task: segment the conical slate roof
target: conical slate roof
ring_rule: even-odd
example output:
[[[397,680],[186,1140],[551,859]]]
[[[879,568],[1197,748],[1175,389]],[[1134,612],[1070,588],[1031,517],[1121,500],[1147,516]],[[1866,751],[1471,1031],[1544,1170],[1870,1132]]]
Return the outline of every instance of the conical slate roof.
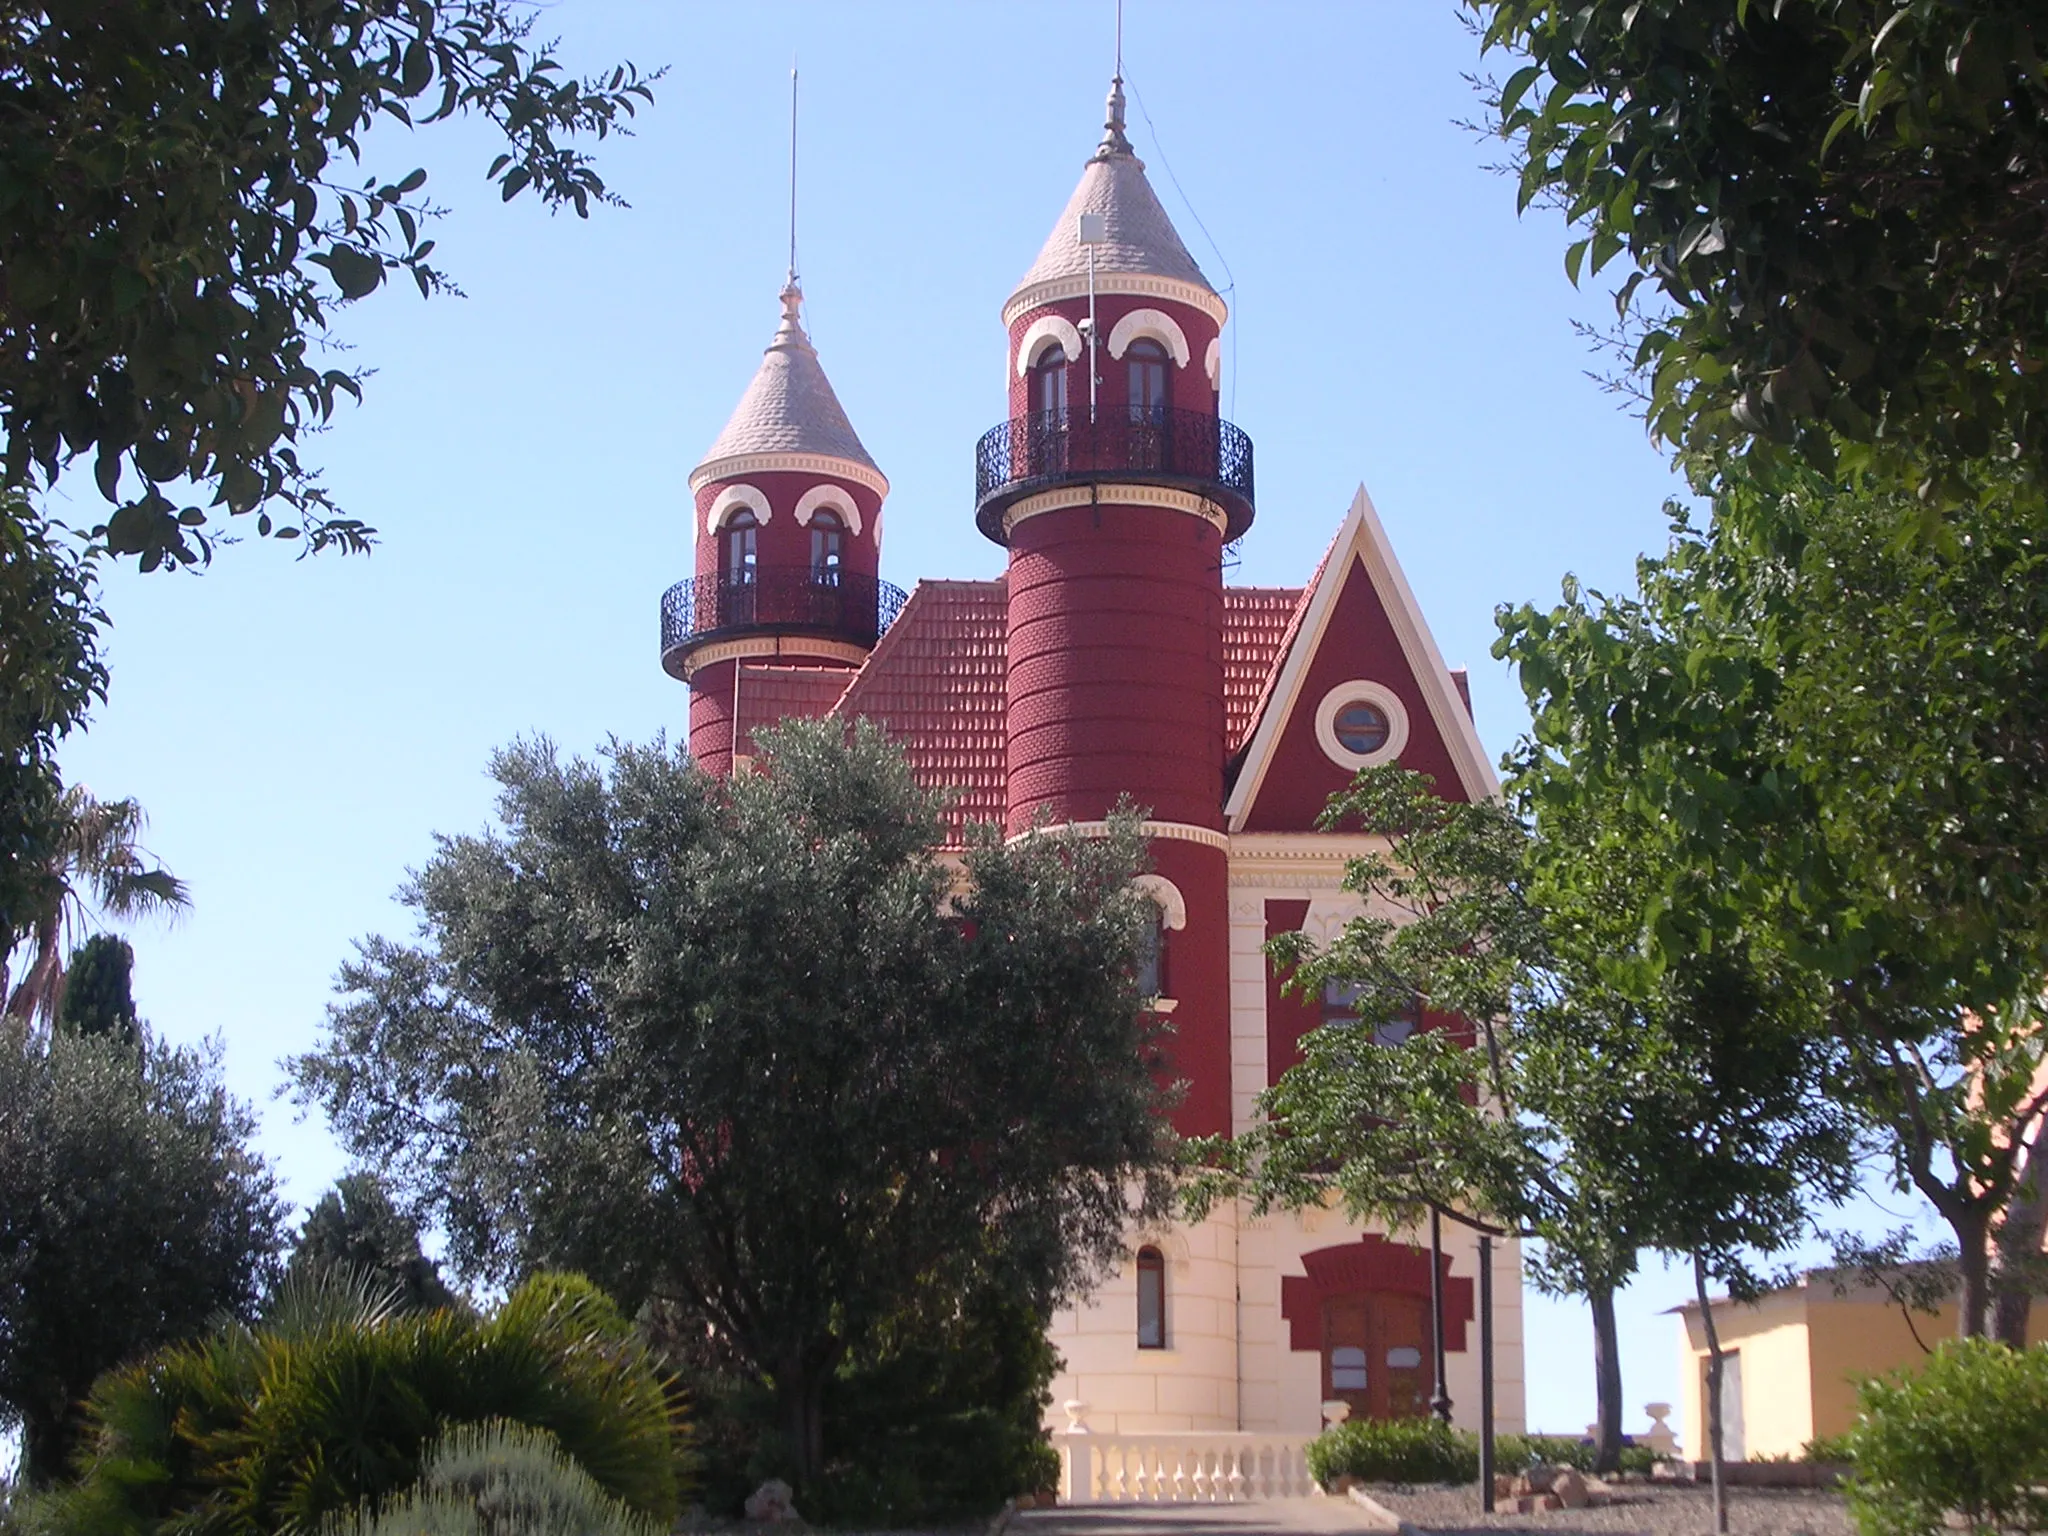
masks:
[[[1042,283],[1086,276],[1089,251],[1079,241],[1079,216],[1084,213],[1104,214],[1106,242],[1094,247],[1096,279],[1120,274],[1143,275],[1183,282],[1214,292],[1182,241],[1145,176],[1143,162],[1136,157],[1124,132],[1123,94],[1120,79],[1112,84],[1104,138],[1085,168],[1081,180],[1036,259],[1015,290],[1019,294]]]
[[[849,421],[804,330],[800,319],[801,291],[793,279],[781,292],[782,320],[756,374],[729,421],[700,462],[699,470],[726,459],[765,454],[801,454],[846,460],[880,474]]]

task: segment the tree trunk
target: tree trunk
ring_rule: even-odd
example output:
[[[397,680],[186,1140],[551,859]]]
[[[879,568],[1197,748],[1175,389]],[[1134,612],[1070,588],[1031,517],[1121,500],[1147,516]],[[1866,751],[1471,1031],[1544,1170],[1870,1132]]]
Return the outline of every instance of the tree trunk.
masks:
[[[29,1489],[46,1486],[64,1477],[70,1469],[70,1460],[81,1424],[80,1406],[61,1394],[44,1402],[42,1412],[35,1411],[32,1402],[21,1416],[21,1480]]]
[[[807,1483],[822,1471],[824,1461],[823,1440],[823,1399],[829,1367],[819,1368],[804,1361],[776,1374],[776,1387],[783,1430],[787,1439],[796,1482]]]
[[[2017,1350],[2027,1346],[2033,1290],[2042,1279],[2044,1233],[2048,1233],[2048,1169],[2042,1168],[2042,1155],[2048,1152],[2048,1122],[2037,1126],[2028,1144],[2012,1196],[2000,1221],[1993,1258],[1995,1263],[1991,1332],[1996,1339]]]
[[[1596,1396],[1595,1472],[1606,1476],[1619,1471],[1622,1431],[1622,1387],[1614,1288],[1611,1284],[1597,1284],[1589,1288],[1588,1299],[1593,1321],[1593,1354]]]
[[[1964,1339],[1986,1335],[1990,1318],[1989,1223],[1986,1213],[1973,1209],[1960,1216],[1951,1216],[1950,1223],[1958,1242],[1958,1335]]]
[[[1707,1437],[1712,1483],[1715,1531],[1725,1536],[1729,1529],[1723,1473],[1723,1425],[1721,1396],[1724,1359],[1708,1294],[1708,1278],[1704,1259],[1696,1253],[1694,1260],[1696,1288],[1708,1350],[1709,1361],[1706,1400],[1708,1427]]]

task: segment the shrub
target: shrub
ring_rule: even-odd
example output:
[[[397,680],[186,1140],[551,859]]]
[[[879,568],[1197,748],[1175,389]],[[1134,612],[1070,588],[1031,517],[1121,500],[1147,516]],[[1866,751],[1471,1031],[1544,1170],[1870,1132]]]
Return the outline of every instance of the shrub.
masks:
[[[628,1324],[604,1295],[578,1276],[539,1275],[521,1285],[488,1320],[455,1310],[400,1314],[363,1290],[322,1299],[298,1293],[268,1326],[230,1326],[101,1378],[88,1404],[89,1433],[78,1483],[38,1501],[32,1525],[49,1536],[138,1536],[166,1525],[226,1536],[309,1530],[360,1505],[380,1503],[418,1483],[429,1449],[451,1426],[505,1419],[544,1430],[604,1493],[640,1514],[666,1523],[677,1504],[679,1417],[666,1385]]]
[[[664,1527],[608,1495],[545,1431],[503,1421],[453,1428],[429,1451],[421,1480],[414,1488],[377,1508],[362,1506],[323,1527],[323,1536],[561,1536],[664,1536]]]
[[[1413,1419],[1349,1421],[1326,1431],[1309,1445],[1307,1455],[1311,1475],[1325,1488],[1345,1475],[1364,1482],[1422,1483],[1467,1483],[1475,1480],[1478,1472],[1478,1437],[1456,1430],[1434,1418]]]
[[[1570,1466],[1583,1472],[1592,1472],[1596,1451],[1590,1440],[1565,1436],[1509,1434],[1496,1436],[1495,1466],[1503,1472],[1516,1472],[1538,1465]]]
[[[1853,1461],[1853,1435],[1845,1433],[1831,1436],[1815,1436],[1802,1446],[1799,1458],[1803,1462],[1825,1464],[1847,1464]]]
[[[1855,1471],[1846,1484],[1850,1508],[1865,1536],[1934,1536],[1954,1511],[1972,1533],[2048,1531],[2048,1344],[2017,1351],[1984,1338],[1943,1343],[1917,1373],[1901,1371],[1864,1383],[1858,1396],[1862,1419],[1847,1438]]]

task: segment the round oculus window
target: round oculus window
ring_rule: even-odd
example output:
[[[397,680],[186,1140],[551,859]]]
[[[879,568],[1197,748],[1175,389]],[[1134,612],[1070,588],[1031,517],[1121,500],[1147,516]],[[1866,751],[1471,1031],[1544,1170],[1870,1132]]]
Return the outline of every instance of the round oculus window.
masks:
[[[1350,772],[1396,760],[1406,745],[1409,732],[1408,714],[1394,692],[1382,684],[1361,679],[1339,684],[1325,694],[1316,713],[1316,732],[1319,745],[1332,762]]]
[[[1384,711],[1370,701],[1358,700],[1346,704],[1337,711],[1333,721],[1333,732],[1339,742],[1347,751],[1364,756],[1380,751],[1392,735],[1391,725]]]

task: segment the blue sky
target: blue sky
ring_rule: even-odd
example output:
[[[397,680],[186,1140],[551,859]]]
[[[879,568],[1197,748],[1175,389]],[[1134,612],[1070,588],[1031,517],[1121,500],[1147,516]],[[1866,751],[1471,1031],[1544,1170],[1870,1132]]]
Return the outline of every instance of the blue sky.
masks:
[[[906,588],[921,576],[993,577],[1003,561],[971,521],[972,446],[1004,412],[1002,302],[1048,233],[1098,135],[1111,55],[1110,3],[702,5],[655,0],[559,0],[540,15],[571,67],[670,66],[633,136],[602,146],[602,173],[632,206],[552,219],[529,199],[503,206],[481,177],[496,147],[474,124],[380,136],[369,164],[389,180],[423,164],[442,206],[437,253],[468,295],[426,303],[400,284],[345,312],[337,338],[375,377],[310,450],[344,507],[382,530],[373,557],[303,560],[254,541],[225,551],[203,577],[111,576],[113,697],[66,753],[67,771],[102,795],[135,795],[152,815],[151,847],[194,888],[189,918],[136,933],[138,1001],[157,1032],[177,1040],[219,1036],[231,1085],[261,1107],[264,1143],[296,1201],[310,1202],[343,1166],[325,1127],[275,1098],[281,1058],[315,1043],[336,968],[357,936],[409,928],[391,893],[440,831],[475,830],[490,815],[487,754],[520,733],[544,733],[575,752],[683,727],[687,694],[657,664],[657,600],[690,567],[687,475],[743,390],[774,327],[786,250],[787,78],[793,52],[803,72],[801,246],[810,329],[852,422],[891,481],[882,574]],[[1225,409],[1256,440],[1259,512],[1236,581],[1290,585],[1305,579],[1361,481],[1368,485],[1448,662],[1470,666],[1481,737],[1500,753],[1526,724],[1514,680],[1488,656],[1496,604],[1551,600],[1567,571],[1593,586],[1626,586],[1637,553],[1661,546],[1672,475],[1635,420],[1585,375],[1596,364],[1570,326],[1607,308],[1563,277],[1564,230],[1554,214],[1515,215],[1513,185],[1466,130],[1478,53],[1449,0],[1234,4],[1128,0],[1124,50],[1134,142],[1190,248],[1230,301]],[[1584,1309],[1529,1299],[1530,1422],[1574,1430],[1593,1412]],[[1623,1364],[1630,1407],[1676,1395],[1675,1303],[1689,1279],[1651,1275],[1625,1298]],[[82,522],[101,514],[83,474],[52,509]]]

